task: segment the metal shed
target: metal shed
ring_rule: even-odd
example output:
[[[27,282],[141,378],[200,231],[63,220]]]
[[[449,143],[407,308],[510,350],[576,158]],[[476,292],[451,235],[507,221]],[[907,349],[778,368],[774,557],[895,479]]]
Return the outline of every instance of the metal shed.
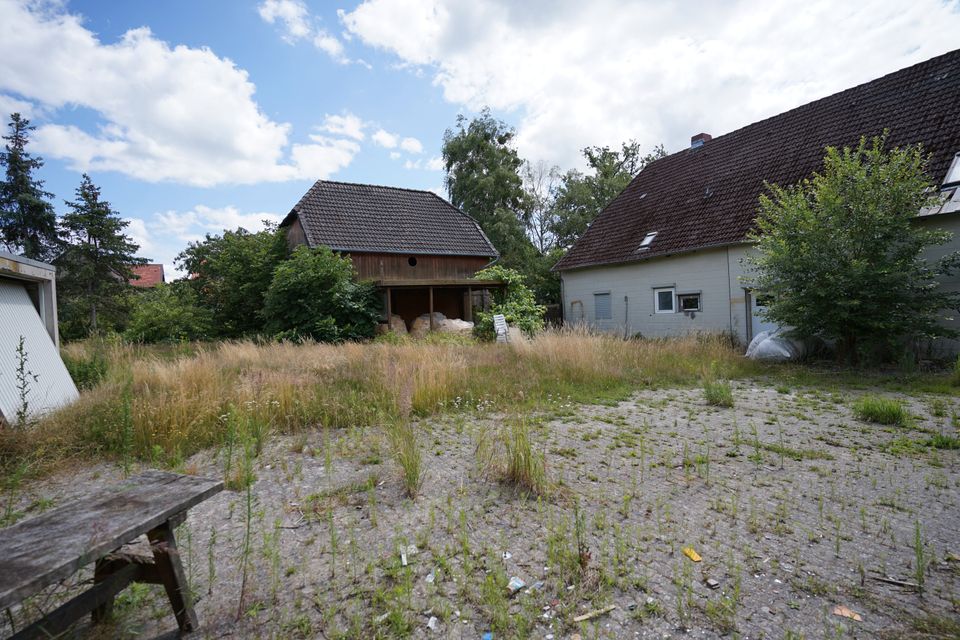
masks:
[[[74,401],[80,395],[60,356],[57,320],[55,266],[0,251],[0,420],[12,424],[26,401],[27,415],[34,417]],[[23,398],[17,373],[22,361],[17,351],[22,339],[25,356],[22,360],[26,385],[26,394]]]

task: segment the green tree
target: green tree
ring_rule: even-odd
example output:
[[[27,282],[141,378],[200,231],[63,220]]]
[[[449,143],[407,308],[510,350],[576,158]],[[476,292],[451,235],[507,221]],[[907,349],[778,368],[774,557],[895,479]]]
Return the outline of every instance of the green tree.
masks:
[[[667,155],[662,145],[655,147],[651,153],[643,155],[637,141],[629,141],[622,144],[620,150],[596,146],[584,148],[582,153],[591,171],[586,174],[574,169],[569,171],[561,178],[556,197],[554,219],[552,230],[557,246],[568,248],[583,234],[589,224],[630,182],[647,164]]]
[[[0,238],[8,250],[36,260],[50,261],[56,254],[59,246],[59,239],[55,212],[50,200],[54,195],[43,189],[43,181],[34,177],[33,173],[44,165],[42,159],[32,156],[26,149],[29,139],[29,132],[35,129],[18,113],[13,113],[8,124],[9,134],[2,137],[6,142],[5,149],[0,155],[0,161],[5,169],[5,178],[0,184]]]
[[[545,308],[537,304],[533,292],[526,284],[525,277],[517,271],[498,264],[478,272],[475,277],[482,280],[498,280],[505,283],[505,287],[493,291],[492,296],[493,300],[489,312],[478,312],[474,330],[475,334],[482,339],[491,340],[495,338],[493,315],[503,314],[508,324],[515,326],[529,336],[543,329]]]
[[[273,224],[268,224],[264,231],[252,233],[242,228],[219,235],[207,235],[203,241],[192,243],[175,258],[179,267],[190,275],[188,280],[197,295],[198,303],[210,311],[213,320],[215,337],[234,338],[257,334],[263,330],[264,322],[263,312],[265,296],[273,277],[274,270],[287,256],[286,235]]]
[[[56,260],[58,268],[58,287],[61,315],[66,337],[83,337],[104,328],[101,316],[108,318],[112,329],[122,322],[130,289],[128,282],[133,275],[130,266],[147,262],[134,255],[140,248],[123,232],[130,222],[121,219],[108,202],[101,199],[101,191],[85,173],[76,192],[76,201],[66,201],[69,211],[62,218],[60,225],[66,248]]]
[[[960,308],[960,294],[944,291],[938,287],[939,279],[960,265],[958,252],[929,263],[922,255],[927,247],[948,243],[952,234],[915,224],[920,209],[930,204],[934,188],[925,172],[925,159],[919,146],[884,151],[885,135],[869,144],[863,138],[856,148],[827,148],[822,171],[794,186],[769,185],[770,195],[761,195],[755,232],[751,236],[758,251],[748,260],[752,266],[751,285],[771,298],[764,316],[783,326],[793,327],[798,334],[836,341],[840,355],[855,363],[860,354],[902,345],[902,340],[954,334],[939,323],[946,310]]]
[[[266,295],[264,312],[267,331],[281,339],[298,339],[307,337],[326,342],[336,342],[371,338],[381,317],[382,305],[380,295],[371,283],[354,281],[355,275],[350,257],[342,257],[325,247],[311,248],[299,246],[289,259],[278,266]]]
[[[525,226],[530,208],[527,202],[520,173],[522,161],[513,147],[514,130],[492,117],[488,109],[483,109],[479,116],[469,121],[462,115],[458,117],[456,129],[447,129],[444,134],[442,152],[446,173],[446,185],[451,203],[474,218],[501,254],[501,262],[505,265],[522,269],[536,253],[525,232]]]
[[[127,340],[146,343],[165,342],[176,342],[186,340],[203,340],[212,337],[213,318],[210,311],[199,304],[195,292],[188,282],[182,280],[167,284],[162,284],[135,294],[134,298],[133,310],[124,335]]]

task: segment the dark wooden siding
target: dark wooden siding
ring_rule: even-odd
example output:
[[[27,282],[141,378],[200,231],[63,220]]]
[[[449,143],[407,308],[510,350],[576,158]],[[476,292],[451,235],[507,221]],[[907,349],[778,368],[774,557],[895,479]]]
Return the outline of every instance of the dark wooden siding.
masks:
[[[292,250],[300,245],[306,245],[307,243],[305,232],[299,219],[295,217],[292,222],[287,228],[286,235],[288,247]]]
[[[406,281],[464,279],[469,278],[490,262],[489,258],[470,256],[446,256],[390,254],[357,253],[350,256],[360,279],[385,280],[402,280]],[[416,265],[410,265],[411,258],[415,259]]]

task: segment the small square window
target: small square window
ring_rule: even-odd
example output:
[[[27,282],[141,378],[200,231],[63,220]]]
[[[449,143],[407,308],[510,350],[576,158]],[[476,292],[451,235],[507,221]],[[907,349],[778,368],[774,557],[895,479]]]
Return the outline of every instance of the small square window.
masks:
[[[595,320],[608,320],[612,319],[611,300],[611,296],[609,292],[605,293],[598,293],[594,294],[595,312]]]
[[[679,311],[686,312],[701,311],[701,293],[689,293],[687,294],[678,294],[677,297]]]
[[[655,313],[674,313],[674,300],[675,290],[671,288],[672,289],[661,289],[655,290]]]

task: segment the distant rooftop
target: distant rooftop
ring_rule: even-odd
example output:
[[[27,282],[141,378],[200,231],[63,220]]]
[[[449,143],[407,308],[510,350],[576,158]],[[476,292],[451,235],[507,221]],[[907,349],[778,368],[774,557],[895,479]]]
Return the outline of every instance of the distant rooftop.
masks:
[[[131,266],[131,270],[135,276],[139,276],[139,278],[134,278],[129,281],[131,285],[141,288],[151,288],[165,282],[164,269],[162,264],[145,264]]]

